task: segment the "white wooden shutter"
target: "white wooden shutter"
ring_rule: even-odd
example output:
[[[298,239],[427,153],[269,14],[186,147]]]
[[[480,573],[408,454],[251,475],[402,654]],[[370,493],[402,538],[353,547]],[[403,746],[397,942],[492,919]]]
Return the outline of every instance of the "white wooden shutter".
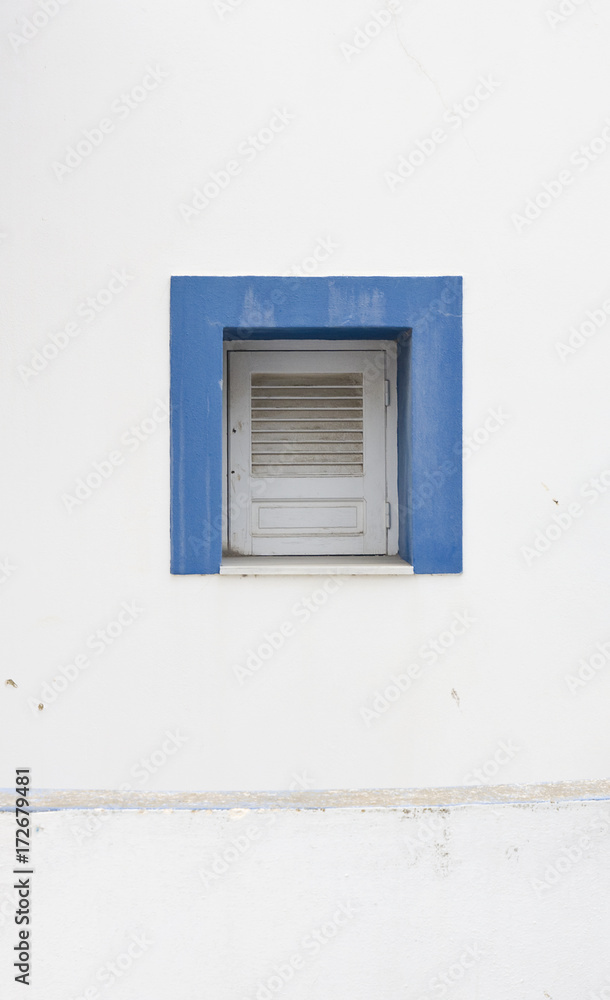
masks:
[[[383,554],[387,551],[385,501],[385,357],[383,351],[265,351],[233,351],[229,357],[228,457],[229,461],[229,544],[231,553],[248,555]]]

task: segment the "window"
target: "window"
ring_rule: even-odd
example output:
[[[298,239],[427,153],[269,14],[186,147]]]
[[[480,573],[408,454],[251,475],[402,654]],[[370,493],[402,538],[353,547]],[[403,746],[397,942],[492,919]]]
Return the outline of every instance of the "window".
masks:
[[[225,552],[235,555],[385,555],[398,553],[397,498],[396,344],[391,342],[277,341],[256,343],[228,342],[225,361],[227,470]]]
[[[319,572],[323,559],[344,560],[353,572],[460,573],[461,569],[461,278],[374,278],[174,277],[171,296],[171,571],[178,574],[231,572],[231,559],[261,571]],[[313,559],[319,562],[310,569],[304,564]]]

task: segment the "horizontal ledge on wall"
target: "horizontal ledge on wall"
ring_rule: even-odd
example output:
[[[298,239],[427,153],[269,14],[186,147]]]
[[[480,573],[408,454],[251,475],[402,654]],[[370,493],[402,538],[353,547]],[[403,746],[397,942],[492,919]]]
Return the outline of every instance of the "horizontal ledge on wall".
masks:
[[[220,575],[331,575],[335,576],[356,575],[413,575],[414,567],[399,556],[280,556],[223,556],[220,568]]]
[[[164,810],[266,809],[307,810],[346,808],[374,809],[381,808],[397,809],[450,807],[473,804],[497,804],[556,803],[610,798],[610,779],[535,784],[449,787],[445,788],[331,790],[291,792],[280,791],[274,792],[235,791],[231,792],[143,791],[132,790],[125,792],[106,790],[33,790],[28,798],[33,812],[82,809],[137,810]],[[15,793],[3,789],[0,793],[0,811],[14,811]]]

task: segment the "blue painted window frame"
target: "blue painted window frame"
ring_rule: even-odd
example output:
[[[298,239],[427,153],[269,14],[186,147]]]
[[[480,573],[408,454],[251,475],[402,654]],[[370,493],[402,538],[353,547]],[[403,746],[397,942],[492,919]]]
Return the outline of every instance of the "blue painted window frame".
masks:
[[[223,339],[396,339],[398,346],[398,422],[399,554],[420,574],[457,573],[462,572],[462,279],[458,277],[336,277],[176,276],[171,279],[171,572],[175,574],[217,574],[220,570],[223,529],[223,461],[222,419]]]

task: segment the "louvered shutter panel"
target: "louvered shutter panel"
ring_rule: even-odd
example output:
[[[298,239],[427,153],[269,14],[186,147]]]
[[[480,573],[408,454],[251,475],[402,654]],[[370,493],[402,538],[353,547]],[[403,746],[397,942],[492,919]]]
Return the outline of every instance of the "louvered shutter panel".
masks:
[[[276,374],[268,373],[254,373],[251,382],[251,468],[253,476],[272,477],[301,476],[363,476],[363,377],[361,373]]]
[[[385,511],[385,375],[383,351],[238,351],[229,356],[229,550],[235,554],[275,555],[332,554],[383,554],[386,550]]]

